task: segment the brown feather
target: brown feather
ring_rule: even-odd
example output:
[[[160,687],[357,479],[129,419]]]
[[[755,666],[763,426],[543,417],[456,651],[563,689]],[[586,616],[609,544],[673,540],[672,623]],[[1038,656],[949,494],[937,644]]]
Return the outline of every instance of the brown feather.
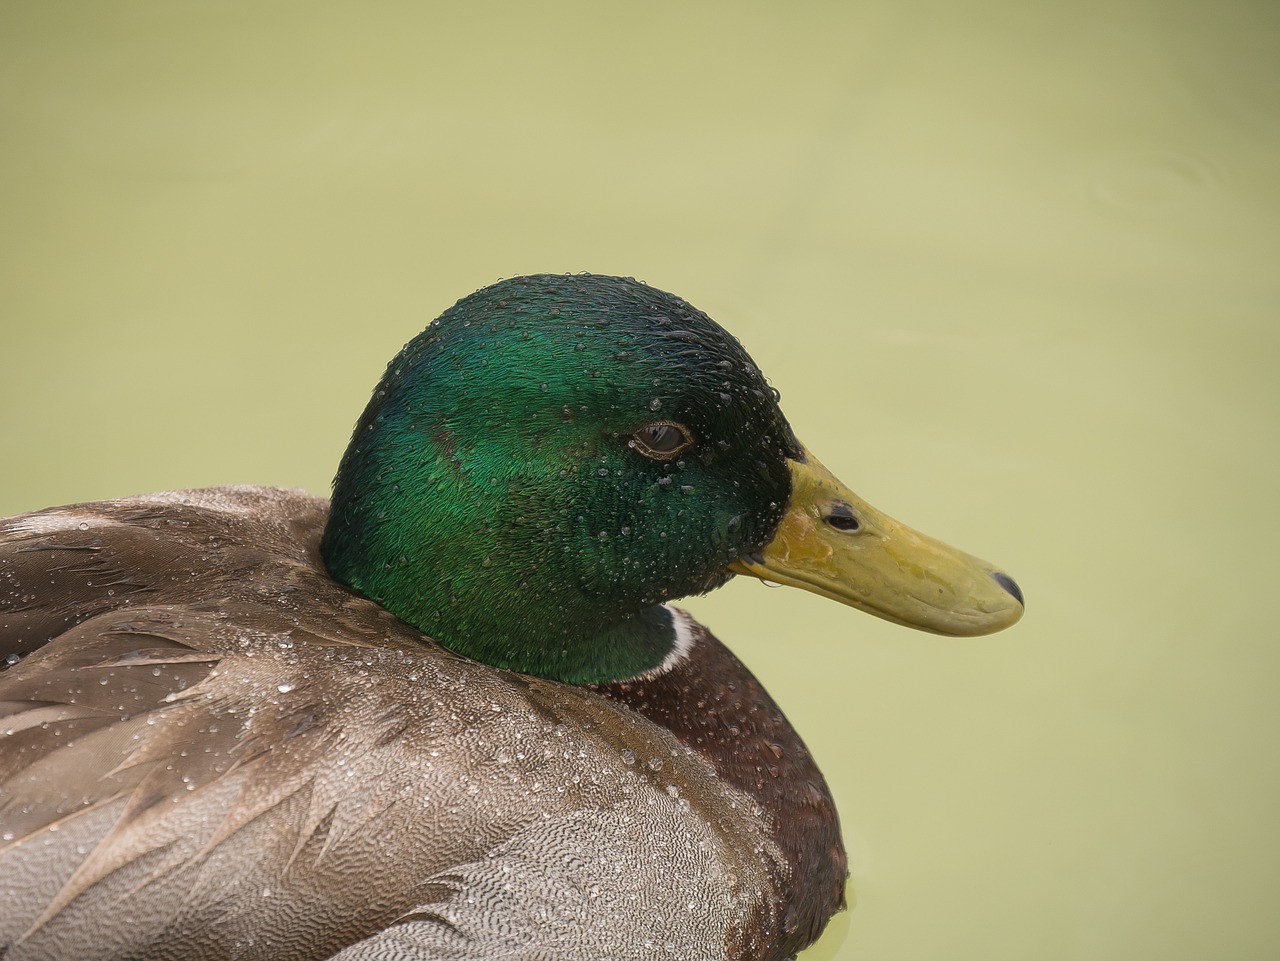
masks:
[[[517,936],[530,939],[528,957],[784,957],[812,939],[839,900],[844,861],[830,795],[802,744],[747,670],[703,630],[688,660],[652,682],[590,690],[515,675],[463,660],[327,577],[315,548],[328,505],[298,492],[225,487],[61,508],[0,522],[0,698],[0,954],[5,958],[325,958],[393,957],[407,943],[427,957],[485,957]]]

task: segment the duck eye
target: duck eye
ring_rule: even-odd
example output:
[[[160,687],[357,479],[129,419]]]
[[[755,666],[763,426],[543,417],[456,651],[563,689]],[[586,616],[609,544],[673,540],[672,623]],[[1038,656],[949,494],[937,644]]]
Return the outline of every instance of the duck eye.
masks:
[[[631,436],[627,444],[643,455],[652,459],[663,461],[672,459],[689,447],[693,441],[687,429],[678,424],[667,422],[659,422],[642,427]]]

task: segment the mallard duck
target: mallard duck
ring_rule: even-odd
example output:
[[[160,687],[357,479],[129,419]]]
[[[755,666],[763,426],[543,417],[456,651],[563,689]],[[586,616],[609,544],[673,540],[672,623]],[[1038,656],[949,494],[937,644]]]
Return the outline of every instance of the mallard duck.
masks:
[[[736,339],[681,299],[628,278],[576,275],[523,277],[495,284],[457,302],[394,357],[356,428],[328,501],[298,491],[244,486],[170,492],[44,510],[0,521],[0,927],[4,959],[632,959],[788,958],[813,941],[842,902],[847,867],[832,795],[804,744],[756,678],[698,622],[668,602],[746,574],[803,588],[909,626],[969,636],[1009,626],[1023,611],[1017,584],[993,566],[910,531],[858,499],[797,441],[770,386]]]

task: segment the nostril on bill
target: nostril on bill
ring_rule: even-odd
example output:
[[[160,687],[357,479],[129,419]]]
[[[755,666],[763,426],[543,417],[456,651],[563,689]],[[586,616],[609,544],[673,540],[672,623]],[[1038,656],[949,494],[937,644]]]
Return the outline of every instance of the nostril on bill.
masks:
[[[843,502],[835,502],[822,520],[828,525],[843,532],[856,532],[862,526],[849,505]]]
[[[1023,595],[1019,585],[1009,576],[1001,572],[992,572],[991,576],[999,585],[1011,595],[1025,608],[1025,603]]]

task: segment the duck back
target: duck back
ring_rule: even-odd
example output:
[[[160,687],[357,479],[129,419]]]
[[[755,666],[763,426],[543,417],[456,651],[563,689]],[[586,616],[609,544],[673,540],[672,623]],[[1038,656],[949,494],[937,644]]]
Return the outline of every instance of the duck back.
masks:
[[[588,689],[519,675],[463,659],[327,576],[317,551],[328,503],[296,491],[238,487],[161,494],[53,509],[0,521],[0,901],[0,955],[8,961],[50,958],[544,958],[782,958],[810,943],[840,903],[845,864],[831,797],[807,751],[755,679],[723,646],[683,614],[691,642],[681,661],[654,678]]]

